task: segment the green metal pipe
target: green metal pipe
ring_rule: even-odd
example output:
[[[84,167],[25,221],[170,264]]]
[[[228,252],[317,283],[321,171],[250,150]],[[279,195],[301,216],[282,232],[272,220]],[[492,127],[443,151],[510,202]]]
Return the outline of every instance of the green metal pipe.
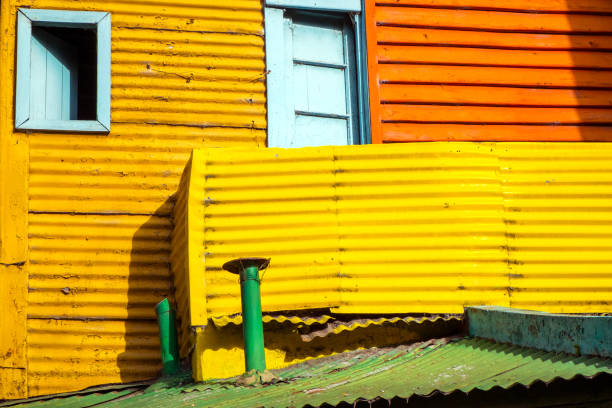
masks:
[[[163,369],[162,368],[163,375],[171,375],[176,373],[179,371],[180,365],[176,327],[175,316],[175,312],[171,307],[167,298],[165,298],[155,306],[159,329],[160,341]]]
[[[240,273],[243,325],[243,329],[245,352],[245,365],[246,371],[254,370],[265,371],[266,367],[264,349],[264,343],[260,291],[259,270],[257,266],[249,266]]]
[[[240,274],[242,310],[245,359],[245,368],[247,372],[253,370],[262,371],[266,371],[263,329],[261,304],[259,271],[267,267],[269,260],[262,258],[242,258],[226,263],[223,267],[230,272]]]

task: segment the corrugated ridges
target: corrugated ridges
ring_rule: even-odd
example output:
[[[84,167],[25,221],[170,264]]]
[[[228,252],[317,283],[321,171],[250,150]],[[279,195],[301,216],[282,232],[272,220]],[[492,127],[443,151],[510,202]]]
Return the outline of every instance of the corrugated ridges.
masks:
[[[110,324],[124,325],[127,329],[120,335],[95,334],[100,344],[113,337],[115,351],[133,343],[132,323],[144,322],[155,330],[150,336],[156,336],[154,305],[173,290],[169,270],[172,195],[178,190],[180,176],[193,148],[204,146],[265,146],[265,85],[263,39],[263,17],[259,0],[240,0],[225,4],[209,0],[181,0],[171,4],[162,0],[107,1],[12,0],[10,8],[14,16],[17,7],[106,11],[111,13],[111,131],[108,135],[39,133],[29,135],[29,203],[31,227],[30,304],[28,311],[31,319],[85,319],[102,319]],[[159,353],[146,354],[150,360],[146,365],[129,358],[120,364],[115,360],[88,360],[88,364],[78,364],[57,352],[33,366],[30,394],[69,391],[100,383],[151,378],[157,375]],[[88,339],[86,324],[82,323],[82,339]]]
[[[261,36],[263,32],[262,26],[263,20],[260,2],[255,0],[234,0],[230,3],[223,4],[210,0],[203,1],[193,0],[183,0],[171,3],[163,0],[118,0],[102,3],[95,0],[79,2],[79,9],[84,10],[103,10],[111,13],[113,21],[113,27],[145,28],[174,31],[178,30],[212,32],[225,32],[257,35]],[[35,0],[31,6],[38,8],[73,9],[72,5],[62,0]]]
[[[171,295],[171,283],[169,279],[170,221],[166,218],[152,216],[105,215],[29,214],[29,234],[30,248],[28,314],[29,318],[110,319],[155,319],[155,312],[151,306],[166,296]]]
[[[551,312],[591,313],[610,310],[612,303],[612,235],[609,230],[612,223],[612,151],[604,144],[555,144],[545,145],[507,144],[500,147],[501,175],[504,185],[505,222],[507,226],[511,307],[544,309]]]
[[[176,192],[181,173],[192,149],[207,144],[219,146],[235,146],[241,143],[260,143],[265,136],[265,132],[248,129],[199,128],[120,124],[112,128],[116,136],[38,135],[31,140],[29,194],[31,211],[42,212],[99,213],[123,213],[169,215],[171,208],[170,196]]]
[[[126,396],[129,394],[142,390],[146,386],[142,385],[133,386],[119,385],[108,387],[100,387],[96,390],[90,390],[79,393],[69,393],[51,396],[46,396],[24,400],[15,400],[3,403],[0,403],[0,407],[22,407],[24,406],[38,408],[79,408],[93,406],[119,398]]]
[[[367,146],[356,148],[334,148],[334,166],[336,170],[337,213],[341,270],[342,305],[333,311],[340,313],[462,313],[462,304],[507,304],[504,225],[502,221],[501,185],[498,176],[499,161],[492,144],[450,144]]]
[[[331,320],[335,319],[331,316],[327,315],[313,316],[301,316],[279,315],[264,314],[262,317],[264,323],[276,322],[281,323],[289,322],[295,325],[302,324],[310,325],[317,324],[324,324]],[[233,315],[231,316],[226,316],[214,317],[211,319],[214,325],[218,327],[226,326],[229,324],[233,324],[237,325],[242,324],[242,315]]]
[[[28,385],[31,395],[39,395],[55,393],[60,389],[73,388],[81,389],[93,384],[100,384],[120,382],[130,382],[155,376],[161,369],[158,332],[155,321],[93,321],[28,319]]]
[[[345,331],[353,331],[360,328],[366,328],[371,326],[396,325],[402,324],[411,325],[417,325],[425,323],[431,324],[440,321],[448,321],[453,320],[459,322],[463,319],[462,316],[428,316],[424,317],[388,317],[355,319],[347,321],[339,320],[333,320],[327,324],[323,329],[313,331],[301,335],[302,341],[309,342],[318,337],[325,337],[329,335],[341,333]]]
[[[578,376],[591,377],[601,373],[612,373],[612,362],[607,359],[570,356],[561,354],[549,353],[477,339],[465,339],[458,341],[435,341],[400,347],[362,350],[311,361],[275,371],[275,374],[287,381],[267,385],[263,394],[260,388],[236,385],[235,379],[212,380],[201,384],[177,385],[177,381],[168,381],[166,386],[159,384],[143,394],[109,404],[109,407],[149,406],[153,408],[171,406],[191,406],[248,407],[258,404],[271,407],[336,405],[342,402],[351,404],[359,400],[392,399],[396,397],[406,399],[413,395],[429,395],[434,392],[449,393],[455,391],[489,390],[494,387],[509,388],[517,384],[529,386],[538,380],[547,383],[556,379],[570,379]]]
[[[605,256],[610,236],[604,231],[609,211],[608,144],[484,143],[449,142],[402,145],[333,147],[292,150],[229,151],[222,157],[215,157],[212,149],[206,165],[206,185],[199,195],[204,203],[207,298],[207,311],[212,318],[240,312],[239,285],[234,276],[221,270],[222,263],[239,256],[265,256],[273,259],[263,278],[262,293],[264,312],[331,306],[333,313],[364,314],[461,313],[465,305],[491,304],[526,307],[539,310],[573,312],[609,312],[611,291],[609,270],[612,260]]]
[[[191,171],[191,159],[185,167],[180,182],[179,188],[177,192],[172,216],[173,228],[171,236],[171,245],[170,260],[172,277],[174,284],[177,311],[177,315],[180,320],[180,325],[178,331],[180,347],[180,353],[182,357],[187,356],[190,345],[190,320],[190,309],[188,267],[188,232],[187,211],[189,187],[189,183]]]
[[[337,252],[337,225],[335,213],[333,161],[330,148],[291,149],[277,149],[250,151],[225,151],[223,155],[215,155],[212,149],[207,157],[204,190],[199,193],[204,206],[207,300],[207,308],[211,317],[240,313],[239,284],[235,276],[221,269],[223,263],[234,258],[248,256],[272,257],[272,263],[263,276],[261,287],[263,309],[270,311],[327,307],[340,304],[337,286],[339,267]]]

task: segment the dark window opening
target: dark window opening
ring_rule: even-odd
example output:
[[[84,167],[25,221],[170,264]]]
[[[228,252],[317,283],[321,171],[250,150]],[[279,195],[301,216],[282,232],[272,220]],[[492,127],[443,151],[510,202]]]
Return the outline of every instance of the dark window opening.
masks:
[[[70,119],[85,120],[95,120],[97,115],[97,46],[96,29],[40,26],[32,26],[32,37],[45,45],[51,54],[62,64],[68,67],[76,73],[76,81],[72,82],[69,92],[72,103]]]

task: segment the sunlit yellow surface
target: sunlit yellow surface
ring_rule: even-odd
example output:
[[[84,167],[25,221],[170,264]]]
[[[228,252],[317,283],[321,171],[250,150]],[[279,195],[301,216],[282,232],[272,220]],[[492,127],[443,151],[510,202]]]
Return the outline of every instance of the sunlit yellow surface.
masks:
[[[259,256],[272,258],[261,285],[263,311],[271,311],[329,307],[337,313],[461,313],[465,305],[493,304],[557,312],[610,312],[612,299],[612,237],[608,231],[612,217],[612,145],[603,143],[443,143],[408,144],[257,150],[229,149],[219,156],[213,148],[194,153],[201,161],[200,187],[189,190],[196,198],[190,201],[203,210],[204,239],[193,244],[195,255],[205,254],[199,268],[189,270],[190,279],[206,282],[206,309],[197,313],[211,317],[240,313],[239,285],[235,276],[221,269],[221,264],[236,257]],[[192,326],[206,325],[206,320],[194,320],[192,309]]]
[[[155,0],[84,1],[58,0],[2,0],[0,18],[0,275],[1,331],[9,334],[0,341],[2,359],[0,371],[0,399],[71,391],[99,384],[155,378],[160,370],[154,304],[171,293],[170,262],[171,211],[181,175],[193,147],[264,146],[266,125],[263,20],[260,0],[233,0],[225,3],[209,0],[181,0],[174,2]],[[36,133],[14,132],[14,101],[16,14],[18,8],[107,11],[111,14],[111,130],[109,134]]]

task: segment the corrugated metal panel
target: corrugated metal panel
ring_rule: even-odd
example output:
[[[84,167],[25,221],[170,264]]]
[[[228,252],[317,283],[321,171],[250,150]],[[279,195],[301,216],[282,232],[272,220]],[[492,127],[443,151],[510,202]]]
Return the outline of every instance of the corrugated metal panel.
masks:
[[[261,287],[263,310],[268,311],[326,307],[338,305],[340,296],[338,290],[339,270],[337,224],[335,212],[333,157],[331,148],[284,150],[278,149],[227,151],[221,156],[210,150],[206,151],[203,190],[195,191],[199,199],[192,201],[197,205],[204,205],[206,290],[207,310],[210,317],[240,313],[240,287],[236,276],[220,269],[223,263],[232,258],[253,255],[269,257],[274,259],[264,276]],[[193,273],[202,274],[202,268]]]
[[[115,321],[84,321],[72,320],[28,319],[28,383],[30,396],[55,393],[60,389],[80,389],[99,384],[137,381],[144,378],[156,377],[161,369],[159,342],[156,323],[151,320]]]
[[[610,311],[612,303],[612,243],[610,229],[612,222],[612,146],[597,144],[551,144],[547,145],[507,144],[499,149],[504,190],[505,217],[507,229],[511,306],[529,309],[533,308],[556,312],[584,313]]]
[[[0,367],[0,392],[3,398],[12,399],[27,397],[27,373],[26,368]]]
[[[152,216],[106,215],[31,214],[29,232],[30,248],[28,318],[111,319],[155,319],[154,305],[165,297],[171,295],[171,282],[168,268],[170,247],[169,237],[171,226],[168,218]]]
[[[29,135],[29,208],[31,213],[30,242],[30,324],[46,322],[48,318],[69,319],[98,319],[128,327],[122,335],[97,334],[100,343],[112,338],[115,352],[132,340],[131,322],[144,322],[154,328],[154,304],[173,289],[168,275],[171,198],[177,190],[181,173],[192,149],[201,146],[256,146],[265,144],[265,75],[263,43],[263,19],[260,0],[240,0],[225,4],[210,0],[181,0],[172,4],[159,0],[116,1],[12,0],[3,5],[3,32],[13,32],[17,7],[108,11],[112,14],[111,114],[112,130],[108,135],[33,133]],[[54,353],[30,365],[32,374],[30,394],[68,391],[103,382],[122,381],[122,372],[131,372],[129,379],[144,379],[156,375],[157,355],[151,354],[149,366],[128,359],[120,364],[111,360],[88,360],[88,364],[79,364],[79,355],[69,358],[63,353]],[[8,41],[8,58],[2,58],[3,72],[13,73],[14,41]],[[84,331],[75,337],[87,338],[87,323],[74,323]]]
[[[30,214],[30,248],[28,312],[28,380],[30,395],[54,393],[60,390],[74,390],[97,384],[137,380],[156,376],[161,365],[157,330],[153,306],[164,297],[172,295],[168,266],[170,221],[165,217],[122,215],[105,215]]]
[[[339,254],[342,267],[342,305],[335,310],[340,313],[462,313],[464,304],[508,304],[506,255],[499,164],[494,144],[451,144],[422,144],[406,146],[372,146],[334,149],[340,247]]]
[[[610,236],[603,232],[609,217],[609,172],[604,161],[611,159],[610,144],[482,143],[455,142],[292,149],[268,149],[257,151],[227,150],[223,156],[214,156],[214,151],[203,153],[205,187],[193,202],[204,209],[206,266],[192,271],[190,279],[206,279],[207,313],[213,317],[240,312],[239,286],[235,276],[221,270],[222,262],[241,256],[263,256],[273,258],[262,282],[262,303],[265,312],[329,306],[335,313],[461,313],[465,305],[511,305],[549,311],[580,312],[610,312],[612,289],[609,272],[612,262],[606,255]]]
[[[366,17],[371,105],[372,138],[375,143],[395,141],[468,140],[564,140],[609,141],[612,137],[610,102],[612,98],[610,69],[612,37],[610,7],[605,1],[592,2],[547,0],[513,0],[502,5],[478,0],[419,0],[381,1],[367,0]]]
[[[303,324],[307,325],[320,324],[324,324],[331,320],[335,320],[330,315],[311,316],[299,316],[273,315],[265,314],[261,317],[264,323],[276,322],[279,323],[284,323],[288,322],[296,325]],[[231,324],[239,325],[242,324],[242,315],[233,315],[231,316],[227,316],[213,317],[211,320],[216,327],[222,327]]]
[[[517,384],[528,386],[537,381],[548,382],[558,378],[569,379],[579,376],[590,377],[602,373],[612,373],[612,362],[605,359],[562,355],[475,339],[465,339],[458,341],[439,341],[416,345],[364,350],[311,361],[275,371],[283,381],[266,385],[263,393],[260,387],[242,386],[233,379],[214,380],[199,384],[180,384],[181,377],[156,385],[142,394],[108,404],[109,407],[149,407],[188,406],[249,407],[258,405],[271,407],[336,405],[343,401],[350,405],[359,400],[372,401],[376,399],[390,400],[395,397],[407,399],[413,395],[429,395],[435,392],[449,393],[456,390],[467,392],[474,390],[489,390],[495,387],[509,388]]]
[[[39,400],[33,399],[32,400],[20,401],[22,403],[8,404],[6,406],[19,407],[40,408],[75,408],[92,407],[119,398],[124,397],[132,393],[140,391],[143,387],[124,388],[126,389],[115,390],[107,389],[90,390],[90,393],[73,395],[59,395],[51,398],[43,397]],[[5,405],[0,402],[0,408]]]
[[[416,324],[430,324],[442,321],[446,322],[451,321],[458,323],[462,322],[462,316],[436,316],[432,317],[390,317],[368,318],[353,319],[348,321],[336,320],[329,322],[323,329],[311,331],[301,335],[301,339],[307,343],[318,337],[325,337],[330,335],[337,334],[347,331],[354,331],[358,329],[365,328],[372,326],[400,326],[404,324],[408,326],[413,326]]]
[[[187,219],[189,183],[191,171],[191,159],[187,164],[181,178],[173,211],[173,230],[171,236],[171,248],[170,257],[172,278],[174,284],[177,313],[180,320],[180,324],[178,332],[181,358],[188,355],[190,345],[190,329],[191,325],[189,293],[188,258],[188,237],[187,230],[188,224]]]

